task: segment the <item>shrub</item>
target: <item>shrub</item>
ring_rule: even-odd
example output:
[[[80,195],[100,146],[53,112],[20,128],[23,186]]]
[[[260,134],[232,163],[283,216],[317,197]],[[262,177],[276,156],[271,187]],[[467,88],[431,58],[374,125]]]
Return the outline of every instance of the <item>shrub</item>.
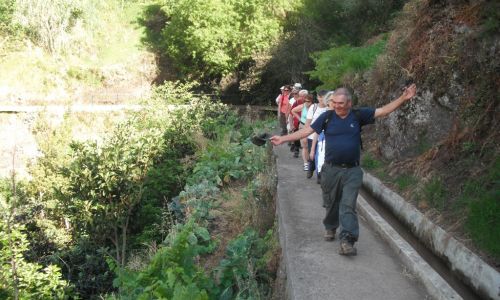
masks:
[[[313,58],[316,65],[315,70],[306,73],[314,79],[318,79],[324,84],[320,87],[336,87],[342,85],[345,76],[360,73],[372,67],[375,62],[378,55],[382,53],[385,47],[386,39],[384,38],[375,43],[374,44],[362,47],[353,47],[349,45],[338,46],[325,51],[313,53]]]
[[[28,262],[23,255],[28,250],[29,246],[26,236],[23,232],[24,228],[14,222],[11,205],[0,194],[0,233],[0,270],[0,297],[7,299],[64,299],[71,295],[70,285],[62,278],[59,267],[53,265],[43,266],[36,263]]]
[[[150,299],[154,298],[173,299],[210,299],[209,295],[213,295],[215,292],[214,282],[205,274],[201,268],[196,265],[196,256],[213,251],[214,245],[206,228],[197,226],[194,222],[188,222],[187,224],[179,226],[178,230],[170,235],[165,246],[159,250],[147,267],[141,271],[132,271],[115,267],[118,276],[114,282],[114,286],[119,287],[119,299]]]

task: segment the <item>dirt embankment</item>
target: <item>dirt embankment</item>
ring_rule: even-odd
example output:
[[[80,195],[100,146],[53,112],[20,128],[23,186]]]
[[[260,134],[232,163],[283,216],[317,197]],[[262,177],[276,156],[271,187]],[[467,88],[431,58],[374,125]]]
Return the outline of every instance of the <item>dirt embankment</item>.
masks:
[[[499,238],[500,229],[498,216],[490,216],[491,229],[481,239],[471,226],[471,213],[474,209],[474,193],[479,190],[476,185],[482,185],[485,191],[498,190],[498,162],[500,155],[500,104],[498,96],[500,89],[500,37],[498,25],[498,12],[500,8],[497,1],[456,1],[419,0],[408,2],[395,24],[396,28],[390,35],[386,54],[380,57],[374,69],[362,77],[353,79],[360,105],[380,106],[399,96],[406,82],[413,81],[418,85],[418,96],[387,118],[377,121],[375,126],[363,131],[366,152],[382,162],[378,175],[387,183],[397,189],[421,210],[474,249],[493,265],[499,265],[500,246],[487,240]],[[481,243],[490,245],[490,250],[485,252],[482,247],[476,247]],[[484,217],[489,218],[486,211]]]

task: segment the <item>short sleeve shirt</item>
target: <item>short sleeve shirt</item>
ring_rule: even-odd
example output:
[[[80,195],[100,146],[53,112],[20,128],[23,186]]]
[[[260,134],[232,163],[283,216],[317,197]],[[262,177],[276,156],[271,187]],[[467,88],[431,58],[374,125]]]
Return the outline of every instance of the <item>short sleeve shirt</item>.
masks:
[[[316,104],[311,105],[309,108],[306,119],[311,119],[311,124],[324,112],[327,110],[327,107],[319,107],[319,104],[316,103]],[[309,139],[313,139],[314,137],[314,133],[306,137]]]
[[[353,111],[350,111],[348,115],[343,119],[338,116],[334,111],[331,114],[331,118],[325,131],[325,161],[328,161],[334,164],[350,164],[359,163],[360,157],[360,127],[365,125],[374,123],[375,108],[359,108],[359,122]],[[317,134],[321,133],[324,122],[330,113],[322,113],[311,126]]]

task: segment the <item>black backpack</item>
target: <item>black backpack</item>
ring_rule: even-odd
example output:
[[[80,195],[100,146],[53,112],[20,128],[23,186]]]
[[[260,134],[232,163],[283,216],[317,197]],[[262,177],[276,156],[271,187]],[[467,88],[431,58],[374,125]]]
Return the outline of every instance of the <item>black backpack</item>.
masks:
[[[352,109],[351,111],[353,112],[357,121],[359,125],[360,133],[360,147],[362,151],[363,149],[363,143],[361,137],[362,126],[361,125],[361,119],[360,110],[358,109]],[[326,131],[325,130],[333,115],[334,111],[335,110],[330,110],[326,112],[328,113],[327,117],[326,117],[322,127],[322,131]]]

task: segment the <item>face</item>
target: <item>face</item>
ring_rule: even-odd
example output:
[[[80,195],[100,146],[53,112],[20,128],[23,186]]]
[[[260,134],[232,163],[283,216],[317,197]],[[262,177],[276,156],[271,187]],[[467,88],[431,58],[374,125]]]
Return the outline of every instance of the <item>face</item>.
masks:
[[[347,116],[352,105],[352,102],[347,99],[348,98],[343,95],[338,95],[336,96],[334,95],[329,103],[330,108],[335,110],[336,114],[341,117]]]

